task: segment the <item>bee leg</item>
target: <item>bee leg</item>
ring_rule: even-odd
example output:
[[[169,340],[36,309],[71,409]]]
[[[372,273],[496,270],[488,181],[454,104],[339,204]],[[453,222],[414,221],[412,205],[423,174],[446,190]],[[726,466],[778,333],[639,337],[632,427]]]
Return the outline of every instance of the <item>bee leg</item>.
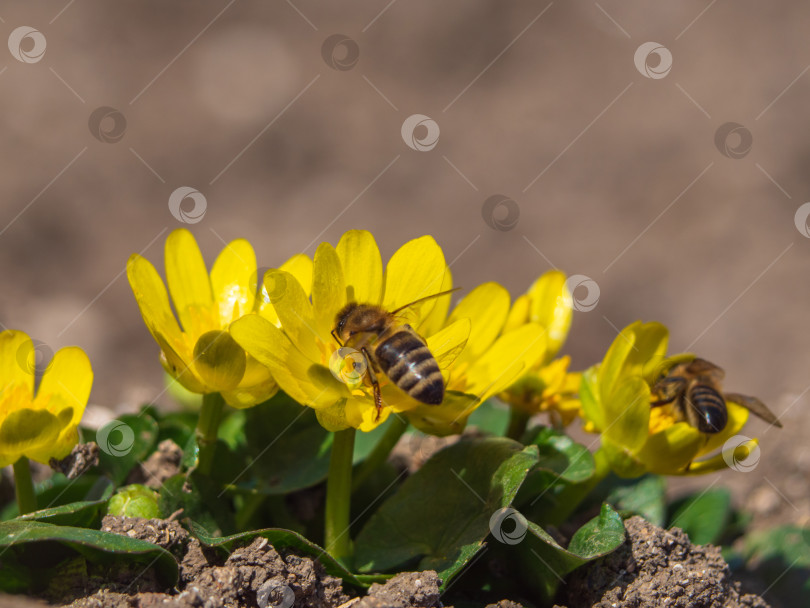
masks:
[[[330,333],[337,343],[342,347],[343,345],[339,339],[334,329],[330,332]]]
[[[367,362],[367,369],[372,386],[376,410],[375,422],[379,420],[381,416],[382,404],[381,392],[378,380],[372,364],[372,360],[365,346],[361,350],[361,351]]]

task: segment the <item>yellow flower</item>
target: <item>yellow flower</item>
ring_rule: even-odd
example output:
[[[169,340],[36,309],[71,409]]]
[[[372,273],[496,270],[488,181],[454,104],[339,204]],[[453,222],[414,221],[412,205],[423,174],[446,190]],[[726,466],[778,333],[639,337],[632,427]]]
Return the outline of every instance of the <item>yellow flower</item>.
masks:
[[[91,366],[86,354],[79,347],[65,347],[57,352],[43,375],[35,397],[34,388],[35,350],[31,339],[21,331],[7,330],[0,333],[0,449],[0,468],[9,465],[24,457],[45,464],[52,458],[61,459],[68,455],[78,441],[78,426],[89,398],[93,377]]]
[[[545,273],[535,281],[526,294],[521,295],[516,301],[507,320],[507,327],[514,328],[530,322],[536,323],[545,329],[548,347],[542,360],[499,396],[503,400],[531,415],[541,412],[548,412],[555,424],[567,426],[581,413],[577,395],[581,374],[568,372],[570,357],[554,358],[567,337],[572,318],[573,302],[572,297],[566,285],[566,275],[557,269]]]
[[[229,405],[239,408],[250,407],[271,397],[278,389],[267,368],[245,353],[227,331],[231,322],[257,309],[263,303],[256,296],[256,259],[252,246],[244,239],[234,240],[225,247],[216,260],[209,275],[199,248],[193,236],[187,229],[177,229],[168,236],[165,247],[166,278],[177,318],[173,314],[164,283],[151,263],[140,255],[133,254],[126,265],[130,284],[147,327],[161,349],[160,359],[166,371],[187,390],[198,394],[220,393]]]
[[[406,306],[396,315],[399,322],[409,324],[424,340],[443,373],[446,389],[442,406],[423,406],[432,412],[446,411],[455,398],[463,398],[468,409],[471,401],[498,387],[498,378],[508,377],[512,367],[521,366],[525,345],[514,337],[502,343],[506,352],[484,353],[497,340],[508,311],[508,296],[500,285],[487,284],[467,296],[448,319],[450,293],[409,306],[414,301],[452,289],[452,279],[441,250],[430,235],[408,242],[394,253],[383,274],[382,259],[372,234],[355,230],[345,233],[336,248],[325,242],[317,248],[311,272],[302,272],[303,262],[288,271],[276,270],[265,273],[264,284],[273,306],[232,323],[230,332],[239,344],[271,370],[282,389],[299,402],[314,409],[323,427],[335,431],[352,427],[368,432],[383,422],[391,412],[404,412],[422,406],[378,372],[383,408],[378,414],[362,354],[338,350],[340,346],[332,335],[337,314],[348,302],[375,304],[391,312]],[[531,329],[520,332],[530,341]],[[308,294],[307,283],[311,280],[311,302]],[[457,407],[449,418],[459,418]]]
[[[748,418],[748,409],[727,401],[728,421],[721,433],[704,434],[679,417],[670,405],[651,407],[651,389],[664,369],[669,369],[674,363],[692,360],[694,355],[665,356],[669,331],[661,324],[635,322],[624,329],[614,341],[601,364],[584,371],[580,392],[586,430],[601,433],[601,449],[614,472],[623,477],[636,477],[648,472],[669,475],[699,474],[717,471],[728,466],[729,462],[744,460],[757,443],[756,438],[733,448],[730,452],[711,455],[742,429]]]
[[[509,325],[511,313],[509,292],[498,283],[490,282],[476,287],[457,304],[442,327],[446,329],[464,318],[471,321],[470,336],[462,353],[448,366],[446,377],[446,394],[444,402],[438,407],[415,403],[405,412],[411,423],[423,432],[436,435],[447,435],[463,431],[469,416],[481,403],[504,390],[529,369],[538,366],[547,355],[547,333],[542,325],[532,322]]]

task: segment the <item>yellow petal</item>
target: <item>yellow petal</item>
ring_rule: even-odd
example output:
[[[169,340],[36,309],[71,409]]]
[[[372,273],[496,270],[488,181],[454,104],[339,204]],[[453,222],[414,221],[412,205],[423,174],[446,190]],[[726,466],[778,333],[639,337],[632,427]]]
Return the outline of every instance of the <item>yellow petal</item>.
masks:
[[[150,332],[156,340],[160,343],[159,335],[166,342],[170,344],[173,350],[178,351],[181,331],[176,319],[172,313],[168,295],[164,284],[154,266],[146,258],[134,253],[129,259],[127,265],[127,273],[129,282],[144,321]]]
[[[237,239],[228,244],[222,251],[217,258],[212,269],[210,279],[214,297],[218,305],[220,325],[224,327],[237,318],[252,311],[256,292],[256,257],[252,246],[247,240]]]
[[[338,243],[336,250],[342,266],[346,290],[346,301],[352,301],[362,303],[380,304],[382,300],[383,277],[381,256],[375,240],[369,231],[361,230],[350,230],[343,235]]]
[[[292,343],[311,361],[320,362],[320,353],[317,343],[321,338],[318,332],[311,303],[303,289],[296,279],[291,274],[278,270],[271,270],[266,273],[264,282],[282,326],[284,332]]]
[[[544,273],[530,288],[528,294],[531,302],[529,320],[538,323],[548,329],[548,345],[547,360],[553,358],[560,349],[567,337],[572,317],[572,297],[567,291],[565,273],[555,270]]]
[[[732,402],[726,401],[728,416],[727,423],[722,432],[711,435],[707,435],[707,439],[700,451],[699,456],[711,453],[723,446],[727,440],[739,433],[748,421],[750,412],[744,407]]]
[[[165,246],[165,262],[168,287],[183,329],[193,334],[200,334],[209,329],[215,329],[211,325],[214,320],[215,311],[210,279],[200,250],[191,232],[185,229],[176,229],[168,236]]]
[[[447,391],[442,404],[435,406],[420,404],[413,408],[406,411],[405,414],[414,427],[427,434],[439,436],[444,436],[461,433],[464,429],[469,415],[483,402],[475,396],[454,391]]]
[[[529,313],[531,302],[528,294],[523,294],[516,299],[511,308],[508,315],[503,330],[503,334],[511,331],[528,322],[529,318]]]
[[[217,392],[232,390],[236,388],[242,380],[246,367],[246,354],[244,350],[226,330],[213,330],[203,334],[197,341],[194,348],[194,369],[205,385]]]
[[[383,307],[390,311],[406,306],[418,300],[441,292],[446,266],[442,250],[431,236],[424,236],[408,242],[395,252],[386,268]],[[408,308],[416,320],[415,325],[432,310],[436,303],[436,299],[431,299]]]
[[[68,423],[72,417],[72,413],[68,408],[61,417],[47,410],[24,408],[12,412],[0,423],[0,444],[2,451],[15,461],[23,455],[41,462],[47,463],[49,457],[48,448],[53,445],[64,425]]]
[[[342,265],[337,253],[329,243],[321,243],[317,249],[314,257],[312,291],[312,305],[316,329],[318,335],[328,335],[335,326],[336,315],[346,303],[346,295],[347,291],[344,281]]]
[[[477,395],[483,402],[491,396],[504,390],[520,376],[542,360],[545,350],[545,331],[540,325],[529,323],[507,334],[500,336],[484,354],[472,364],[467,372],[467,384],[463,392]]]
[[[710,458],[693,462],[688,471],[682,471],[681,474],[692,475],[697,475],[715,472],[730,467],[742,471],[748,471],[753,469],[758,462],[759,457],[757,451],[759,442],[755,437],[745,442],[741,443],[734,443],[722,452]],[[749,458],[753,458],[751,462],[747,462]]]
[[[319,423],[328,431],[335,432],[347,429],[351,426],[347,421],[346,416],[346,399],[342,399],[324,407],[316,410],[316,417]]]
[[[377,409],[372,400],[351,397],[346,401],[345,410],[346,422],[351,426],[363,432],[370,432],[386,421],[391,412],[391,408],[385,406],[381,409],[378,417]]]
[[[464,318],[454,322],[438,332],[429,337],[426,341],[428,348],[442,370],[449,368],[464,350],[468,340],[471,330],[471,323],[469,319]]]
[[[639,376],[632,376],[622,379],[608,398],[603,401],[604,414],[606,426],[603,430],[603,435],[609,437],[611,441],[625,448],[631,452],[637,452],[643,446],[649,435],[650,405],[650,389],[646,382]]]
[[[313,262],[311,258],[305,254],[296,254],[281,265],[280,269],[289,273],[296,278],[308,296],[312,294]]]
[[[0,386],[0,413],[28,405],[33,397],[35,368],[35,351],[31,339],[24,332],[13,330],[5,330],[0,333]],[[15,403],[9,401],[13,394]]]
[[[589,432],[599,432],[607,426],[605,418],[605,413],[598,384],[598,375],[599,365],[595,365],[583,371],[579,388],[579,391],[583,414],[586,425],[592,427],[585,429]]]
[[[609,437],[602,435],[601,440],[601,445],[595,456],[596,459],[597,454],[604,456],[607,460],[611,470],[619,476],[625,478],[634,478],[639,477],[644,474],[648,470],[645,464],[633,453],[628,450],[625,446],[612,442]]]
[[[491,347],[501,331],[509,311],[510,299],[508,291],[498,283],[490,282],[478,286],[463,298],[451,313],[448,321],[448,325],[460,319],[467,318],[472,322],[470,334],[463,355],[464,360],[472,361],[478,358]]]
[[[281,330],[257,313],[244,316],[230,325],[229,331],[232,337],[253,357],[268,368],[281,389],[301,404],[317,408],[330,406],[336,399],[335,392],[342,390],[344,397],[348,392],[345,387],[316,385],[310,373],[313,363],[298,350]]]
[[[79,424],[89,398],[93,380],[93,374],[89,359],[82,349],[75,347],[66,347],[61,349],[55,354],[51,363],[43,375],[34,402],[34,407],[46,409],[55,414],[66,407],[71,407],[73,412],[72,424]]]
[[[686,422],[679,422],[662,431],[649,436],[647,441],[643,447],[638,453],[638,458],[647,465],[648,470],[660,474],[680,474],[691,461],[695,458],[705,441],[705,436]]]
[[[598,370],[598,386],[601,400],[605,401],[614,390],[614,386],[621,376],[625,362],[634,347],[638,328],[642,325],[639,320],[624,328],[614,340],[608,350]]]
[[[448,293],[437,298],[433,307],[425,316],[418,326],[417,329],[420,334],[426,336],[432,335],[440,330],[445,324],[452,299],[454,294]],[[440,292],[446,292],[451,290],[453,286],[452,274],[448,266],[445,271],[444,277],[440,288]]]

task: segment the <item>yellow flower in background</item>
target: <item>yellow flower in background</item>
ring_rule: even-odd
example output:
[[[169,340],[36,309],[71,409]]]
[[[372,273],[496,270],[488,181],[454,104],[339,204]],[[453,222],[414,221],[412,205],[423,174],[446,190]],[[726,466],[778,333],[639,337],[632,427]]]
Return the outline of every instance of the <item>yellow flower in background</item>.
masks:
[[[336,248],[323,242],[316,251],[311,272],[300,275],[300,267],[266,272],[263,282],[273,306],[232,323],[231,334],[244,349],[270,368],[282,389],[299,402],[314,409],[323,427],[335,431],[351,427],[370,432],[393,412],[410,412],[415,423],[424,419],[414,412],[425,410],[437,417],[439,427],[446,422],[459,427],[482,397],[498,389],[503,379],[514,380],[514,368],[523,369],[528,343],[540,339],[541,328],[522,329],[519,336],[512,336],[492,352],[509,310],[508,294],[497,284],[487,284],[467,295],[448,318],[450,293],[407,306],[417,300],[452,289],[452,278],[441,249],[430,235],[414,239],[395,252],[384,270],[376,241],[369,232],[353,230],[343,235]],[[377,305],[389,313],[397,310],[396,323],[407,324],[423,339],[439,366],[446,384],[442,405],[424,405],[410,397],[381,373],[376,374],[382,394],[382,409],[378,414],[364,356],[350,350],[343,351],[332,334],[338,313],[349,302]],[[422,428],[431,427],[433,419],[424,421]],[[307,281],[311,281],[311,302],[308,294]]]
[[[580,392],[586,431],[601,433],[601,450],[614,472],[623,477],[636,477],[648,472],[667,475],[701,474],[716,471],[746,458],[757,445],[756,439],[737,445],[725,453],[711,455],[740,431],[748,419],[749,411],[740,405],[727,401],[728,419],[726,426],[720,432],[711,434],[702,433],[680,417],[670,404],[652,407],[651,389],[660,377],[662,371],[670,368],[673,364],[694,359],[693,355],[666,356],[668,330],[661,324],[635,322],[624,329],[613,342],[602,363],[584,372]]]
[[[45,464],[52,458],[61,459],[68,455],[78,441],[78,426],[88,401],[93,379],[91,365],[85,353],[79,347],[66,347],[57,351],[42,377],[35,395],[35,349],[31,339],[21,331],[7,330],[0,333],[0,454],[0,468],[15,463],[21,458],[27,458]]]
[[[581,374],[568,372],[570,357],[554,359],[567,337],[571,324],[573,308],[572,296],[566,284],[566,275],[557,269],[542,274],[529,289],[515,301],[507,321],[507,328],[515,328],[527,323],[537,323],[544,329],[548,346],[542,360],[499,395],[502,400],[530,415],[547,411],[555,424],[565,426],[571,423],[580,413],[580,406],[577,396]]]
[[[246,354],[227,331],[231,322],[258,308],[256,284],[257,269],[255,253],[250,243],[243,239],[234,240],[221,251],[209,274],[194,236],[186,229],[177,229],[168,236],[165,246],[165,263],[168,292],[154,266],[142,256],[133,253],[127,264],[127,275],[145,324],[161,349],[160,360],[168,374],[189,391],[200,394],[220,393],[229,405],[239,408],[250,407],[271,397],[278,389],[268,369]],[[172,312],[169,293],[177,316]]]
[[[529,369],[538,366],[547,354],[547,335],[542,325],[532,322],[509,324],[511,313],[509,292],[494,281],[476,287],[460,301],[450,314],[443,327],[448,327],[462,319],[470,319],[471,327],[469,338],[463,351],[448,367],[446,377],[446,396],[441,406],[435,407],[417,403],[406,411],[406,415],[415,427],[426,433],[440,436],[462,432],[470,415],[481,403],[504,390]]]

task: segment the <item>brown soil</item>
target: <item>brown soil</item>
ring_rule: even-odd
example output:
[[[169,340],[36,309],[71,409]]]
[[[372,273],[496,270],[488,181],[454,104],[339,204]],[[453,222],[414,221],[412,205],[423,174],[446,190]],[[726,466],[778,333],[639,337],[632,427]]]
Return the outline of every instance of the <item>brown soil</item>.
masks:
[[[439,589],[441,582],[434,571],[400,573],[384,584],[373,584],[365,597],[351,598],[338,579],[325,573],[319,561],[286,552],[277,552],[266,539],[257,538],[250,545],[234,550],[227,559],[211,549],[205,549],[176,522],[107,516],[103,520],[102,529],[149,541],[165,548],[175,554],[180,562],[180,580],[177,589],[164,589],[150,573],[121,571],[112,577],[83,577],[81,584],[67,585],[74,573],[69,572],[46,595],[54,604],[74,608],[110,608],[120,606],[131,608],[268,608],[273,606],[316,608],[440,608],[442,604]],[[641,608],[665,606],[669,608],[770,608],[759,596],[742,593],[739,582],[732,580],[730,572],[717,547],[692,545],[680,529],[664,530],[634,516],[625,522],[628,538],[621,548],[609,556],[575,571],[561,588],[558,608]],[[40,600],[0,595],[0,605],[18,608],[36,608],[43,605]],[[505,599],[486,608],[520,608],[521,604]]]
[[[157,450],[151,454],[148,458],[131,472],[127,480],[128,484],[139,483],[156,490],[160,489],[164,481],[179,472],[183,454],[182,450],[172,439],[167,439],[159,443]]]
[[[740,592],[740,583],[732,580],[728,566],[721,556],[720,549],[711,545],[701,546],[692,545],[684,532],[677,528],[666,530],[657,527],[639,517],[632,517],[625,522],[628,538],[624,546],[612,554],[573,573],[563,591],[568,608],[638,608],[664,606],[668,608],[768,608],[769,604],[757,596]]]

